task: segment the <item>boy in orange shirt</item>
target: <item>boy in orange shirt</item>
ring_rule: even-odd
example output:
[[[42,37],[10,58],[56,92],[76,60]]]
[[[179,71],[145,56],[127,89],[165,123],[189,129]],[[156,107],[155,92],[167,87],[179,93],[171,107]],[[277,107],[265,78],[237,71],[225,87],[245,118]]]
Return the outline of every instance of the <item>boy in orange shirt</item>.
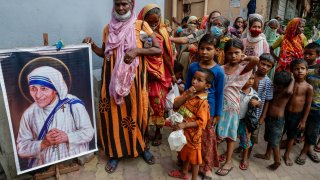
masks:
[[[196,180],[198,176],[199,166],[202,162],[201,151],[201,141],[202,131],[206,126],[207,121],[210,119],[210,113],[209,106],[207,98],[208,94],[206,91],[210,87],[214,80],[214,75],[210,70],[204,69],[200,69],[195,72],[192,81],[192,86],[180,96],[175,99],[174,104],[174,109],[178,109],[178,113],[182,115],[184,118],[183,122],[173,126],[175,130],[183,129],[188,143],[184,146],[180,152],[180,156],[183,162],[182,170],[173,170],[169,172],[169,176],[184,179],[188,179],[188,168],[190,163],[192,167],[192,180]]]

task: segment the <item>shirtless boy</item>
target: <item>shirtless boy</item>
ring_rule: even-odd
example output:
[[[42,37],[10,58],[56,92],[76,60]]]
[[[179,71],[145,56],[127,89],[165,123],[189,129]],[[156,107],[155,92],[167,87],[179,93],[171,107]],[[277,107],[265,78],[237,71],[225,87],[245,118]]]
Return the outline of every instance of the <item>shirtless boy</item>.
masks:
[[[280,157],[280,152],[279,145],[280,141],[283,131],[285,122],[284,118],[285,112],[285,108],[290,98],[293,93],[294,82],[295,82],[293,77],[288,71],[282,71],[275,74],[274,81],[274,98],[270,102],[269,106],[265,120],[265,132],[264,139],[268,142],[267,149],[265,154],[259,154],[254,157],[265,159],[269,158],[272,150],[274,154],[274,163],[267,167],[272,170],[276,170],[281,164]]]
[[[297,136],[299,130],[303,131],[305,127],[306,122],[310,109],[312,98],[313,90],[312,86],[305,81],[305,78],[307,74],[308,66],[307,62],[302,59],[294,59],[290,64],[290,69],[293,74],[295,81],[294,87],[293,94],[287,105],[286,109],[285,118],[286,122],[285,123],[285,127],[287,136],[287,140],[286,151],[284,155],[284,161],[287,166],[291,166],[294,164],[290,158],[290,153],[293,146],[294,140]]]

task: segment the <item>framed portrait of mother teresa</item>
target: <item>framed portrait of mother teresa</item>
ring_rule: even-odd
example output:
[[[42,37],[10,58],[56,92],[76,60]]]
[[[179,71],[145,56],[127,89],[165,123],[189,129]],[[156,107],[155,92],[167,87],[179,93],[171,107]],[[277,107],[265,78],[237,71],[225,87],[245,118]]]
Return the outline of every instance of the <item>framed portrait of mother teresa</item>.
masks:
[[[74,46],[68,46],[58,51],[53,47],[45,47],[24,49],[0,50],[0,81],[11,134],[17,173],[20,174],[80,156],[90,153],[97,150],[97,145],[93,90],[92,71],[92,63],[91,48],[86,45],[78,45]]]

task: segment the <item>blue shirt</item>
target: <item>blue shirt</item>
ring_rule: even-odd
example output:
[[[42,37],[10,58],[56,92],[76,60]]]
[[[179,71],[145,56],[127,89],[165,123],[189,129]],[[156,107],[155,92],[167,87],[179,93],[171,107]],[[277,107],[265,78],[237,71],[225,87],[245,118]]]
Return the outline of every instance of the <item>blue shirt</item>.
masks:
[[[272,82],[268,76],[266,75],[264,78],[259,81],[258,90],[258,95],[261,100],[262,103],[261,108],[257,108],[257,116],[259,119],[261,115],[264,107],[265,101],[269,101],[272,100],[273,96],[273,86]]]
[[[208,100],[210,107],[210,116],[221,116],[222,112],[223,103],[223,99],[224,79],[224,73],[222,68],[217,64],[215,66],[210,69],[213,73],[215,77],[215,79],[213,83],[212,84],[210,89],[208,89]],[[200,67],[198,62],[193,62],[195,63],[190,64],[189,69],[187,74],[185,90],[189,89],[191,87],[192,83],[192,78],[195,73]]]

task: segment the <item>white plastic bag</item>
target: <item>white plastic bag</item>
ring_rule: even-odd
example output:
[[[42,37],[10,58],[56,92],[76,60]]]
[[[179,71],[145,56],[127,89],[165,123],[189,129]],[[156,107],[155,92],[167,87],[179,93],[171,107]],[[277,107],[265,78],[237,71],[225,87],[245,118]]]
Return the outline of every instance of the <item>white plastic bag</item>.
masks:
[[[174,111],[173,112],[173,107],[174,99],[179,96],[180,96],[179,89],[177,84],[174,84],[172,87],[172,88],[168,93],[166,97],[165,104],[165,110],[168,111],[168,116],[171,116],[172,115]]]
[[[184,118],[183,117],[180,113],[176,112],[174,113],[168,117],[169,121],[170,119],[171,125],[175,125],[177,123],[182,123]]]
[[[171,150],[174,151],[181,151],[181,150],[184,146],[185,145],[187,144],[186,138],[183,132],[183,130],[179,130],[175,131],[171,132],[171,133],[168,138],[169,145]]]

